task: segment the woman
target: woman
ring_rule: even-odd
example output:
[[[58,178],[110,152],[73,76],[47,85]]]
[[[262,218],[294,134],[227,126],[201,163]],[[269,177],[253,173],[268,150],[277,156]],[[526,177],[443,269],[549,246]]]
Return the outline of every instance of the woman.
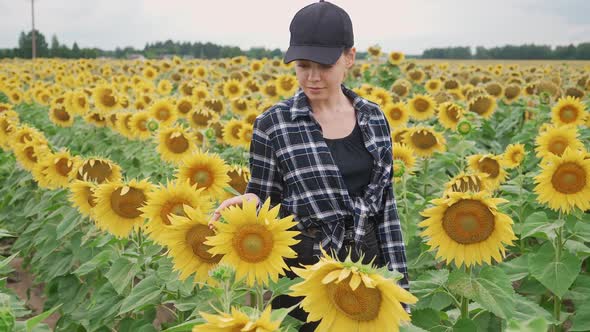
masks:
[[[392,147],[390,130],[383,114],[377,105],[360,97],[342,84],[348,71],[354,64],[356,51],[353,45],[352,23],[348,15],[343,9],[328,2],[320,1],[301,9],[292,20],[290,27],[291,36],[290,45],[284,59],[285,63],[296,61],[295,71],[300,88],[293,97],[275,105],[256,118],[250,149],[250,160],[251,179],[244,194],[222,202],[215,211],[210,226],[218,219],[222,210],[232,205],[241,204],[243,198],[260,202],[270,197],[272,206],[281,203],[281,216],[293,215],[298,224],[300,242],[294,248],[299,257],[286,261],[289,266],[309,265],[318,261],[320,246],[335,251],[342,260],[349,252],[354,260],[363,255],[363,262],[398,270],[405,276],[399,283],[404,288],[409,289],[406,269],[405,252],[392,184]],[[289,307],[301,300],[285,296],[272,303],[274,307]],[[290,314],[305,321],[307,315],[300,308]],[[302,330],[313,330],[315,324],[306,324]],[[294,277],[293,272],[287,271],[288,277]]]

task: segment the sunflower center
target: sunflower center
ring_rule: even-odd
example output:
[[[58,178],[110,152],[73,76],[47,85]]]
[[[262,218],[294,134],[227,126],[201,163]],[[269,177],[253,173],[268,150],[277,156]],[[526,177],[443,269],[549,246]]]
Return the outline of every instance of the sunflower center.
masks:
[[[192,116],[192,119],[194,123],[200,126],[206,126],[210,118],[207,115],[195,112]]]
[[[399,96],[403,96],[408,92],[408,88],[405,86],[401,84],[397,84],[399,85],[394,85],[391,90]]]
[[[24,150],[26,157],[31,161],[35,163],[38,161],[37,157],[36,157],[34,149],[32,146],[29,146],[24,149]]]
[[[402,143],[404,139],[404,135],[406,132],[406,130],[402,130],[393,137],[393,141],[398,143]]]
[[[230,180],[229,185],[233,188],[240,193],[244,193],[247,186],[247,182],[244,176],[239,174],[236,170],[231,170],[231,171],[227,173],[230,178]]]
[[[459,108],[455,105],[451,105],[446,109],[446,113],[449,118],[455,122],[458,122],[460,119],[460,115]]]
[[[122,195],[123,187],[116,189],[112,194],[110,198],[112,210],[118,215],[124,218],[131,219],[139,217],[142,213],[139,209],[144,203],[145,205],[146,197],[143,191],[139,189],[131,187],[126,193]]]
[[[192,109],[192,105],[190,102],[186,101],[181,101],[177,107],[180,113],[185,114],[186,114]]]
[[[232,243],[238,255],[241,259],[250,263],[257,263],[265,260],[270,254],[273,248],[274,243],[272,233],[263,226],[261,225],[245,225],[238,230],[232,240]]]
[[[483,97],[476,100],[470,109],[474,112],[480,115],[481,115],[485,114],[489,112],[492,106],[492,99]]]
[[[565,150],[568,146],[568,141],[566,138],[560,137],[555,137],[548,145],[548,150],[552,153],[558,156],[561,156],[564,152]]]
[[[558,191],[564,194],[575,194],[581,191],[587,184],[588,178],[585,169],[578,164],[572,162],[568,162],[561,165],[557,168],[553,174],[551,181],[554,188]]]
[[[82,168],[82,174],[78,173],[77,178],[80,180],[84,180],[83,174],[87,174],[87,181],[93,181],[98,183],[102,183],[107,180],[111,176],[112,172],[111,166],[106,162],[98,160],[94,160],[92,164],[90,162],[86,162]]]
[[[452,186],[453,193],[454,192],[479,192],[481,191],[481,187],[482,185],[481,180],[478,175],[474,180],[472,176],[467,176],[457,179],[455,182]]]
[[[430,103],[427,101],[423,99],[420,98],[416,100],[415,99],[414,104],[416,111],[421,112],[425,112],[429,109]]]
[[[276,96],[277,94],[276,87],[272,85],[269,85],[265,87],[265,92],[270,96]]]
[[[204,188],[202,187],[208,188],[213,182],[213,176],[209,170],[205,169],[196,169],[193,173],[191,177],[191,185],[197,184],[198,189],[199,188]]]
[[[500,170],[500,166],[498,162],[495,160],[491,158],[487,157],[485,157],[478,163],[479,169],[483,172],[487,174],[492,178],[496,178],[499,174]]]
[[[437,143],[436,137],[431,133],[427,131],[419,131],[410,136],[413,143],[417,148],[422,149],[428,149],[436,145]]]
[[[168,109],[164,108],[159,108],[156,113],[156,118],[159,120],[167,120],[170,116],[170,112]]]
[[[201,261],[212,264],[217,263],[222,259],[222,255],[211,255],[208,251],[211,247],[205,244],[204,243],[207,237],[215,235],[214,232],[205,225],[194,225],[187,233],[185,239],[187,243],[191,248],[195,256],[199,257]]]
[[[71,172],[72,168],[73,165],[68,158],[62,158],[55,164],[55,168],[59,174],[65,177]]]
[[[519,151],[514,151],[510,156],[510,160],[515,163],[519,163],[523,158],[523,154]]]
[[[81,108],[85,108],[86,106],[86,98],[82,97],[77,98],[78,104]]]
[[[143,119],[139,121],[138,120],[137,126],[140,130],[141,131],[146,131],[148,130],[147,125],[147,120]]]
[[[170,217],[169,215],[171,214],[179,216],[186,216],[183,206],[185,204],[190,206],[190,203],[184,200],[178,200],[166,202],[163,206],[160,212],[160,216],[164,224],[171,225]]]
[[[240,138],[238,134],[239,134],[239,132],[242,127],[241,123],[240,125],[233,126],[231,129],[231,133],[234,139],[238,139]]]
[[[356,321],[370,321],[376,318],[379,313],[382,301],[382,296],[380,290],[376,288],[368,288],[362,283],[353,291],[349,284],[351,277],[350,275],[348,278],[338,283],[329,283],[327,286],[329,296],[338,309],[349,318]]]
[[[577,119],[578,115],[577,108],[571,105],[567,105],[562,108],[561,108],[559,112],[559,116],[562,121],[566,123],[570,123],[575,121]]]
[[[476,200],[467,199],[461,200],[449,207],[445,212],[443,218],[443,228],[449,237],[461,244],[469,244],[478,243],[486,240],[493,232],[495,225],[495,220],[494,216],[488,207],[484,204]]]
[[[96,205],[96,199],[90,187],[85,187],[85,191],[86,197],[88,203],[91,207],[95,207]]]
[[[238,88],[234,85],[230,85],[229,89],[228,89],[231,94],[236,94],[238,92]]]
[[[280,81],[280,84],[283,90],[284,89],[286,91],[290,91],[293,87],[294,85],[292,81],[290,80],[285,79]]]
[[[115,98],[110,90],[108,90],[108,92],[103,93],[100,99],[102,104],[108,107],[112,107],[115,106],[116,102]]]
[[[55,108],[53,111],[54,116],[59,120],[62,121],[69,121],[70,117],[69,113],[67,112],[62,108]]]
[[[166,145],[168,149],[174,153],[178,154],[183,153],[188,150],[189,146],[189,141],[182,135],[173,138],[169,135],[167,139],[166,140]]]
[[[395,120],[397,120],[401,119],[403,114],[401,110],[400,109],[396,107],[390,111],[390,117]]]

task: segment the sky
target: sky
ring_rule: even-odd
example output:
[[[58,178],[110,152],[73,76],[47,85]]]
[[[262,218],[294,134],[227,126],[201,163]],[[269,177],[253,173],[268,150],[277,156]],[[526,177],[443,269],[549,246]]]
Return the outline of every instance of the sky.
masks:
[[[245,50],[251,47],[279,48],[285,51],[289,43],[289,22],[299,9],[313,2],[308,0],[165,0],[35,0],[35,27],[46,36],[47,42],[55,34],[61,43],[71,46],[76,41],[80,47],[96,47],[107,50],[129,46],[142,49],[146,43],[171,39],[176,41],[211,42],[222,45],[237,46]],[[377,44],[385,51],[401,51],[407,54],[421,54],[424,49],[451,46],[490,47],[514,44],[534,43],[554,46],[590,42],[590,0],[385,0],[331,0],[335,4],[346,10],[352,19],[357,50],[366,50],[369,46]],[[0,0],[0,48],[17,47],[19,32],[31,30],[31,0]]]

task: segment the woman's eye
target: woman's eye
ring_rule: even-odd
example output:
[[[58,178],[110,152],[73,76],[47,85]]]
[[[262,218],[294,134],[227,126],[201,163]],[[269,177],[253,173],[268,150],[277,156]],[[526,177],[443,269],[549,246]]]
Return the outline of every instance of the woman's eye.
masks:
[[[330,69],[334,66],[332,65],[326,65],[322,64],[321,67],[323,69],[327,69],[325,70]]]

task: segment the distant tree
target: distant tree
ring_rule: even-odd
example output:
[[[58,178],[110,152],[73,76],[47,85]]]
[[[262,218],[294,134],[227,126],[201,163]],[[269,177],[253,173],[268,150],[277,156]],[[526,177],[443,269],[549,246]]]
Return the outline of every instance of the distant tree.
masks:
[[[24,58],[32,58],[32,31],[30,31],[26,34],[22,31],[19,37],[19,55]],[[38,57],[49,57],[49,48],[44,35],[37,30],[35,30],[36,38],[35,37],[36,45],[36,51]]]

